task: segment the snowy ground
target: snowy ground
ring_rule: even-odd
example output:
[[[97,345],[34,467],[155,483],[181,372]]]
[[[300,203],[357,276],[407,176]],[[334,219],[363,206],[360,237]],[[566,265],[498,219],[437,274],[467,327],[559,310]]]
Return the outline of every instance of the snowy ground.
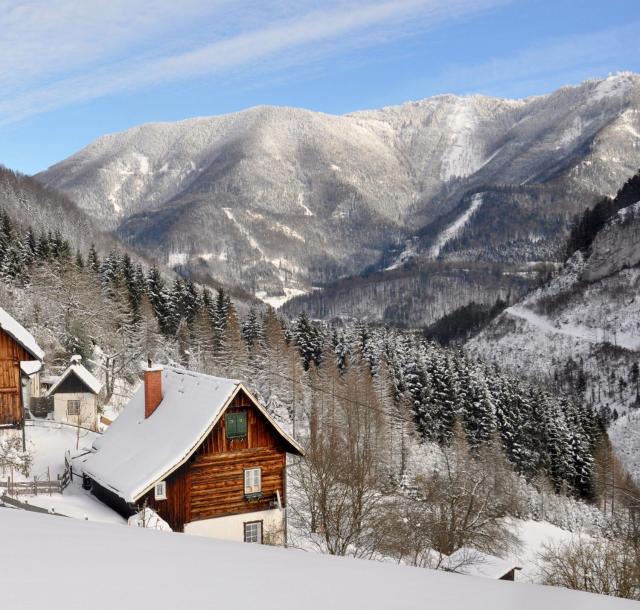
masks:
[[[65,489],[63,494],[41,495],[36,496],[30,495],[21,495],[17,498],[20,502],[46,509],[50,512],[76,519],[122,525],[126,525],[127,521],[117,513],[101,502],[88,491],[82,489],[80,478],[74,477],[74,481]]]
[[[634,351],[640,350],[640,337],[635,333],[609,333],[606,329],[590,326],[586,326],[575,321],[565,323],[552,321],[547,317],[537,314],[526,307],[519,305],[515,305],[504,310],[506,314],[525,320],[533,326],[546,333],[564,335],[590,343],[597,344],[608,341],[620,347]]]
[[[34,458],[33,466],[28,480],[33,480],[34,475],[40,480],[47,480],[48,471],[53,481],[65,471],[64,456],[67,450],[75,451],[77,444],[80,450],[89,448],[97,434],[86,430],[81,430],[78,439],[78,429],[72,426],[43,420],[34,420],[33,425],[28,425],[25,430],[28,448]],[[126,524],[123,518],[98,500],[89,492],[81,488],[81,479],[75,476],[73,482],[65,489],[63,494],[58,493],[33,495],[21,495],[16,499],[23,503],[43,508],[73,518],[112,523]],[[21,435],[21,431],[9,430],[1,430],[0,435]],[[13,474],[15,482],[26,479],[15,470]]]
[[[295,288],[283,287],[284,294],[279,296],[268,296],[265,291],[260,291],[256,292],[255,296],[275,309],[277,309],[283,305],[292,298],[306,294],[307,294],[307,291]]]
[[[609,436],[618,456],[627,470],[638,484],[640,481],[640,410],[634,410],[621,417],[609,427]]]
[[[514,559],[522,569],[516,575],[517,581],[538,582],[538,571],[539,555],[543,550],[545,544],[557,544],[570,540],[573,533],[545,521],[509,519],[512,529],[518,536],[523,544],[521,549],[511,554],[510,558]]]
[[[369,610],[437,609],[458,610],[532,610],[561,608],[565,610],[619,610],[638,607],[636,602],[529,584],[498,581],[368,561],[318,555],[295,550],[214,540],[139,528],[124,528],[59,518],[1,508],[0,538],[3,542],[3,551],[12,559],[3,565],[3,581],[15,585],[3,588],[1,606],[13,610],[47,609],[54,610],[99,610],[151,608],[155,610],[202,609],[237,606],[284,610],[352,610],[362,608]],[[34,557],[42,568],[32,572],[24,567],[34,565]],[[109,582],[99,582],[106,575]]]
[[[48,469],[52,480],[56,479],[58,474],[64,473],[64,455],[67,450],[90,448],[96,436],[96,433],[64,424],[45,420],[31,420],[25,429],[27,448],[33,457],[33,462],[28,480],[33,480],[34,475],[40,480],[47,480]],[[21,430],[0,430],[0,438],[12,435],[21,438]],[[26,479],[19,472],[13,471],[13,477],[15,481],[21,481]]]

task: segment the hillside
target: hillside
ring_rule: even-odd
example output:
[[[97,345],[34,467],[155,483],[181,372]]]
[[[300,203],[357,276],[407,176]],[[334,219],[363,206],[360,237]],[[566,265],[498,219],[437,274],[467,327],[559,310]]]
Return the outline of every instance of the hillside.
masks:
[[[5,551],[11,560],[6,562],[3,578],[12,583],[24,583],[24,569],[37,557],[39,566],[46,566],[35,583],[29,578],[29,595],[19,586],[5,587],[2,602],[12,609],[61,608],[72,610],[152,607],[158,610],[185,608],[192,610],[211,608],[212,599],[224,606],[237,604],[239,592],[230,583],[237,581],[239,573],[250,575],[242,585],[242,604],[251,607],[290,609],[404,609],[434,607],[461,610],[477,608],[537,610],[541,607],[561,607],[567,610],[620,610],[637,607],[635,602],[555,588],[505,582],[367,561],[323,556],[294,549],[283,549],[214,540],[173,533],[85,522],[1,508],[0,533]],[[108,583],[96,584],[97,575],[108,576]],[[69,587],[60,585],[69,581],[69,568],[73,570],[73,582]]]
[[[519,263],[557,259],[572,215],[614,189],[640,165],[640,76],[627,73],[562,89],[548,95],[520,100],[444,95],[400,106],[336,116],[289,108],[259,107],[230,115],[192,119],[170,124],[149,124],[100,138],[81,151],[37,176],[39,180],[70,195],[84,210],[127,240],[169,263],[239,284],[261,297],[291,296],[366,270],[401,266],[411,259]]]
[[[638,388],[638,363],[640,359],[640,234],[640,201],[617,211],[594,236],[588,248],[574,253],[561,272],[553,280],[501,314],[483,331],[468,342],[466,349],[491,361],[541,379],[548,379],[566,391],[576,394],[592,405],[609,421],[636,409],[640,403]],[[627,464],[639,478],[637,459],[627,447],[638,443],[630,437],[640,434],[637,417],[629,416],[616,425],[616,431],[612,438]],[[640,191],[632,199],[640,200]],[[636,185],[637,178],[626,185]]]
[[[9,217],[14,226],[25,229],[30,227],[37,233],[58,233],[69,242],[72,248],[87,252],[92,242],[98,249],[106,252],[116,247],[126,251],[127,247],[109,232],[101,230],[95,221],[66,196],[59,193],[52,189],[44,187],[34,179],[0,166],[0,207]]]

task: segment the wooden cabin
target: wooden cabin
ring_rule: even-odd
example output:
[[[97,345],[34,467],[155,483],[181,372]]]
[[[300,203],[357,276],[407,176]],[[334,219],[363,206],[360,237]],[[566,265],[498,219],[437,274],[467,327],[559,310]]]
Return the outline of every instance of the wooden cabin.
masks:
[[[44,352],[40,349],[32,335],[3,309],[0,307],[0,426],[18,426],[23,424],[24,418],[24,404],[25,400],[22,381],[38,371],[44,358]]]
[[[176,531],[231,540],[279,544],[285,541],[286,475],[287,454],[303,455],[301,447],[279,427],[266,410],[239,381],[215,377],[167,367],[147,369],[144,374],[144,384],[103,436],[94,441],[94,453],[87,458],[83,466],[84,472],[91,480],[93,494],[128,518],[145,507],[151,508]]]
[[[98,422],[97,397],[101,389],[102,385],[94,375],[81,364],[81,356],[73,355],[69,365],[48,390],[47,397],[53,397],[53,412],[55,421],[77,425],[95,430],[98,428]]]

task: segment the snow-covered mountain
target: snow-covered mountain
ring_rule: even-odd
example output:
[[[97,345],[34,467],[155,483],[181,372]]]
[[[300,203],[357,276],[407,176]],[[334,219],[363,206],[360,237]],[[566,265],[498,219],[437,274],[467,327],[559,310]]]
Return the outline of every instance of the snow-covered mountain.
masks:
[[[640,444],[640,420],[637,415],[640,404],[640,381],[637,368],[640,361],[640,201],[618,211],[596,235],[586,253],[578,251],[570,258],[562,272],[547,284],[501,314],[466,346],[472,353],[528,376],[550,381],[582,397],[607,417],[614,420],[611,437],[627,467],[640,482],[640,463],[636,449]]]
[[[228,281],[235,281],[258,294],[309,291],[312,286],[371,268],[403,264],[421,253],[448,257],[518,261],[549,258],[565,233],[569,218],[599,195],[611,193],[640,166],[640,75],[626,73],[522,100],[444,95],[395,107],[336,116],[292,108],[259,107],[230,115],[192,119],[170,124],[149,124],[103,137],[37,176],[39,180],[73,197],[84,210],[128,240],[167,261]],[[473,195],[481,190],[487,193],[481,206]],[[439,235],[448,230],[447,240]]]
[[[0,165],[0,208],[7,216],[14,228],[26,230],[29,226],[37,234],[48,233],[59,234],[68,241],[73,248],[86,252],[92,242],[101,253],[116,248],[127,251],[126,246],[116,239],[113,234],[100,228],[98,223],[67,197],[43,186],[32,178],[12,171]],[[133,253],[128,253],[137,258]]]

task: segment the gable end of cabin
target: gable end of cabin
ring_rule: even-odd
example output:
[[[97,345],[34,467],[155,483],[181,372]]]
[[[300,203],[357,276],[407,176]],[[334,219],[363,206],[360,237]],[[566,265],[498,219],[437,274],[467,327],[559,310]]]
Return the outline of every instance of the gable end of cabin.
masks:
[[[146,493],[136,504],[141,507],[145,504],[157,512],[176,531],[240,540],[246,539],[247,530],[252,538],[266,539],[271,534],[275,543],[284,538],[284,524],[287,443],[246,392],[241,387],[214,426],[187,461],[165,479],[165,497],[158,498],[155,488]]]

